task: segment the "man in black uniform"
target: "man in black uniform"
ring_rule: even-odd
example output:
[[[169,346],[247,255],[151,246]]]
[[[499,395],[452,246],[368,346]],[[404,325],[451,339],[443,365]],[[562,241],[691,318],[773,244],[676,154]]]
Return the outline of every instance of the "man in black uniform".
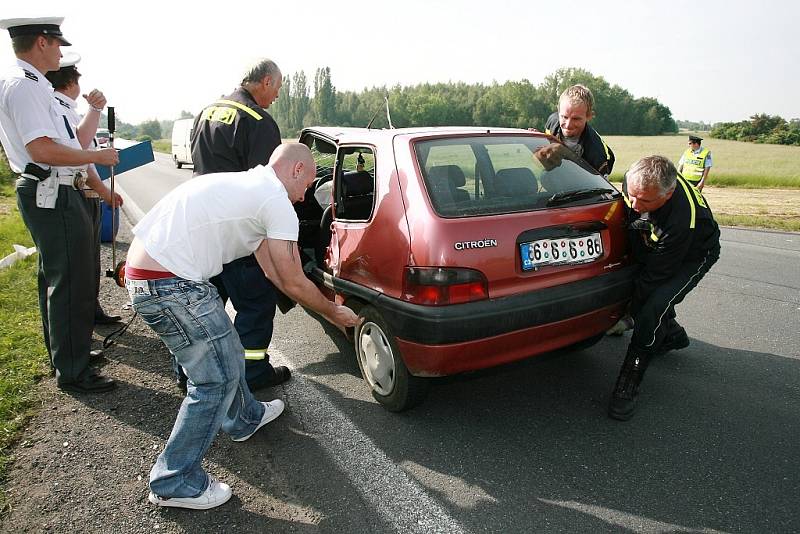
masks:
[[[195,120],[191,141],[195,175],[224,172],[246,171],[259,165],[266,165],[275,148],[281,144],[280,130],[272,117],[265,111],[277,97],[282,83],[282,73],[273,61],[263,58],[249,69],[238,88],[231,94],[206,107]],[[271,340],[276,303],[276,289],[264,275],[253,255],[224,264],[223,273],[211,279],[223,300],[230,299],[237,313],[234,324],[245,351],[247,382],[251,390],[283,383],[290,378],[290,370],[284,366],[274,368],[269,362],[267,350]]]
[[[614,153],[605,143],[600,136],[588,122],[593,118],[593,110],[594,100],[591,91],[583,85],[574,85],[565,90],[559,98],[559,109],[547,119],[545,132],[553,137],[582,158],[601,174],[607,176],[611,174],[615,160]]]
[[[717,260],[720,253],[719,228],[702,194],[682,177],[668,159],[661,156],[650,156],[641,159],[631,166],[623,182],[623,191],[627,207],[631,243],[635,257],[642,267],[635,280],[630,312],[634,322],[633,334],[609,406],[609,417],[620,420],[628,420],[634,415],[640,384],[652,357],[674,350],[688,347],[689,339],[685,330],[675,320],[675,308],[699,282]]]

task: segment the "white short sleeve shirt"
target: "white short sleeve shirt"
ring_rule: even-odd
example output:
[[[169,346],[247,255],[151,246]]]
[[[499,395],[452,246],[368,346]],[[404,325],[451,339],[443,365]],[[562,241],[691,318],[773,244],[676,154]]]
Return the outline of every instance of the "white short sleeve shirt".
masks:
[[[245,172],[207,174],[195,177],[176,188],[158,202],[133,229],[134,235],[141,240],[148,254],[161,265],[179,277],[196,281],[207,280],[221,272],[224,264],[253,253],[265,238],[293,241],[297,241],[299,222],[286,190],[270,167],[260,165]]]
[[[17,59],[15,63],[4,72],[0,78],[0,139],[8,157],[10,166],[14,172],[21,173],[27,164],[33,162],[26,148],[27,144],[40,137],[47,137],[60,144],[73,148],[80,149],[77,133],[70,128],[65,109],[54,97],[53,87],[44,75],[27,62]],[[48,169],[49,165],[39,163],[41,167]]]

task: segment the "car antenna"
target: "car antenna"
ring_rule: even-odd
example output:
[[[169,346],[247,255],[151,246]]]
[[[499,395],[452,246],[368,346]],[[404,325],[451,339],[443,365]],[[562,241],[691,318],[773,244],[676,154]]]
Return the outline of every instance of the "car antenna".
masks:
[[[388,101],[388,95],[385,95],[384,98],[385,108],[388,124],[390,129],[394,129],[394,127],[391,120]],[[381,111],[379,107],[373,115],[368,124],[366,128],[370,129],[379,112]]]
[[[385,107],[388,124],[390,129],[394,129],[391,118],[390,113],[389,105],[388,94],[384,96]]]

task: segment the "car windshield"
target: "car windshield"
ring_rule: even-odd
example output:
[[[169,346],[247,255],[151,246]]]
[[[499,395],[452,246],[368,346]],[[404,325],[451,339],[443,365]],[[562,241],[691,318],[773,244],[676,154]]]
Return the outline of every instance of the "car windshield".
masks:
[[[460,217],[528,211],[560,206],[593,203],[608,200],[620,194],[613,186],[570,150],[558,143],[551,143],[542,137],[524,136],[476,136],[438,139],[417,142],[414,146],[416,155],[431,201],[437,213],[444,217]]]

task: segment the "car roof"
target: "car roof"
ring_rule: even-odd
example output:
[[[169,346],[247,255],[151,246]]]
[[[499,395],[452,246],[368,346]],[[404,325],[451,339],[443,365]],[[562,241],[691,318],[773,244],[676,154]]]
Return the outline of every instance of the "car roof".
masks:
[[[538,134],[528,130],[516,128],[490,127],[448,126],[387,129],[371,128],[318,126],[305,128],[301,135],[308,133],[315,133],[341,144],[363,142],[375,142],[388,141],[395,137],[402,136],[410,139],[423,137],[444,135],[483,134],[507,133],[536,135]]]

